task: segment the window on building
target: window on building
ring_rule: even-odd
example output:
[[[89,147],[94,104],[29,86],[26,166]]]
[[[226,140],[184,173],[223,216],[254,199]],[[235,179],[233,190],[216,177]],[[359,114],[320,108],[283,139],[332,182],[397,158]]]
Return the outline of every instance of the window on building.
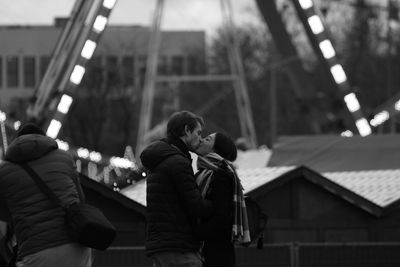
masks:
[[[158,60],[158,71],[157,69],[158,74],[163,75],[169,74],[168,73],[168,66],[167,57],[165,56],[160,56]]]
[[[184,65],[183,67],[184,60],[183,56],[173,56],[172,58],[171,69],[171,73],[174,75],[182,75],[183,73]]]
[[[10,56],[8,57],[7,58],[7,65],[6,69],[7,77],[7,86],[10,87],[18,87],[19,85],[19,61],[17,56]]]
[[[147,56],[145,55],[140,55],[138,61],[138,67],[140,86],[143,87],[144,83],[145,76],[147,65]]]
[[[87,70],[83,78],[82,85],[89,89],[97,90],[101,90],[104,80],[104,71],[102,63],[102,58],[100,57],[93,57],[89,62],[88,60],[87,69]]]
[[[13,119],[23,121],[27,119],[26,112],[28,105],[28,98],[24,97],[11,97],[8,104],[9,104],[8,109],[8,116]]]
[[[124,87],[131,86],[133,86],[134,82],[134,57],[132,56],[126,56],[122,58],[122,82],[122,83]]]
[[[34,87],[36,82],[35,75],[35,58],[31,56],[27,57],[24,57],[23,60],[24,86],[25,87]]]
[[[200,57],[196,56],[189,56],[187,59],[187,70],[189,74],[200,74],[205,72],[204,69],[204,62]]]
[[[107,82],[107,86],[110,87],[114,87],[118,86],[119,82],[120,82],[119,78],[118,63],[118,58],[115,56],[107,56],[106,61]]]
[[[3,59],[4,58],[0,57],[0,88],[2,88],[3,84]]]
[[[50,61],[50,57],[48,56],[41,56],[40,59],[40,79],[43,78],[44,75],[46,71]]]

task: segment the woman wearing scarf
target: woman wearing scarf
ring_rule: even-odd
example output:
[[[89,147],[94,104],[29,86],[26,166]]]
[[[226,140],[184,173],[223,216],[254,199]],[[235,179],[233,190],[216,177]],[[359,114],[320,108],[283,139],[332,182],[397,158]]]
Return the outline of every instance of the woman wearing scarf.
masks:
[[[231,138],[221,133],[213,133],[203,139],[196,153],[199,155],[197,164],[199,170],[196,175],[196,181],[200,188],[203,197],[209,200],[213,203],[214,211],[213,216],[205,221],[201,221],[199,230],[200,236],[204,241],[202,252],[204,259],[204,267],[235,267],[235,254],[234,243],[244,244],[250,242],[250,237],[248,229],[247,215],[243,197],[243,190],[238,177],[231,163],[236,159],[237,154],[237,150],[235,145]]]

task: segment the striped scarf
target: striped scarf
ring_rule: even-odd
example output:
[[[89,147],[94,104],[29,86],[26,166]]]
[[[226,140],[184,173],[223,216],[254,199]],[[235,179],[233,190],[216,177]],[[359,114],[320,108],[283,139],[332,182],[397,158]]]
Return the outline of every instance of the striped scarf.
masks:
[[[232,239],[233,243],[246,244],[251,242],[247,214],[247,212],[243,194],[243,188],[235,170],[230,164],[216,153],[211,153],[203,157],[199,156],[197,164],[198,164],[199,172],[196,177],[196,182],[199,186],[202,196],[205,197],[209,191],[212,178],[214,171],[222,168],[219,166],[227,165],[227,170],[223,170],[233,176],[234,186],[234,191],[232,199],[233,203],[234,219],[232,227]]]

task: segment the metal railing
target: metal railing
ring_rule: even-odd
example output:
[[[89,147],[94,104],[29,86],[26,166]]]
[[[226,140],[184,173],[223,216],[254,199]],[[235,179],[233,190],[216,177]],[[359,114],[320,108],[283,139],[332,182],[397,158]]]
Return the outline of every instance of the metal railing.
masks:
[[[236,266],[239,267],[396,267],[400,266],[400,243],[285,243],[283,244],[265,244],[263,249],[259,250],[253,246],[247,248],[241,247],[236,247]],[[152,263],[145,253],[144,247],[112,247],[105,251],[96,251],[93,267],[151,267]]]

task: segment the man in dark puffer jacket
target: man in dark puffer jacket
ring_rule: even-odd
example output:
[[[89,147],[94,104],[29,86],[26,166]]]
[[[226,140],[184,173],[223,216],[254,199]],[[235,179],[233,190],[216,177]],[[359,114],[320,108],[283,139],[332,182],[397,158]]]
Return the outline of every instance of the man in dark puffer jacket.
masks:
[[[21,267],[39,266],[44,267],[50,266],[65,267],[87,267],[91,265],[91,250],[78,244],[73,243],[69,240],[64,223],[64,210],[51,202],[35,183],[33,179],[19,166],[14,163],[27,162],[34,169],[65,206],[75,203],[79,201],[78,190],[83,191],[80,187],[76,188],[73,178],[79,183],[74,161],[69,153],[58,149],[56,141],[49,137],[45,136],[41,129],[33,124],[27,124],[22,126],[6,152],[5,159],[0,165],[0,207],[7,207],[7,212],[0,210],[0,220],[6,221],[13,224],[18,246],[17,264]]]
[[[202,198],[193,173],[191,158],[189,151],[195,151],[200,144],[201,132],[204,124],[202,118],[187,111],[173,113],[167,124],[167,139],[152,143],[142,152],[141,159],[143,166],[151,172],[147,177],[147,229],[146,248],[148,255],[152,257],[156,267],[172,266],[203,266],[198,255],[200,244],[194,233],[195,225],[199,217],[208,217],[211,213],[211,203]]]

